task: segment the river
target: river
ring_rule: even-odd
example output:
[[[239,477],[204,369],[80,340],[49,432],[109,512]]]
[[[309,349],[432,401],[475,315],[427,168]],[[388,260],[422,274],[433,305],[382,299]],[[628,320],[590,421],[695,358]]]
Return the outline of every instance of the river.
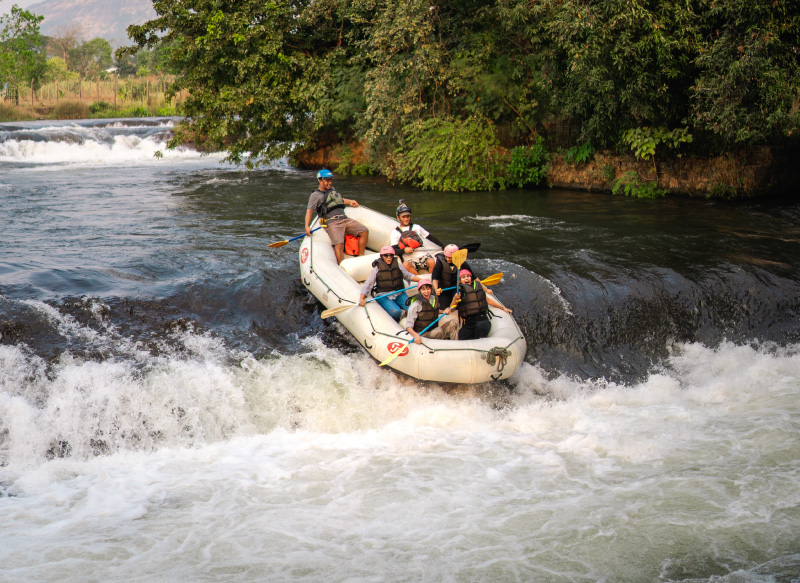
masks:
[[[378,177],[335,178],[340,193],[390,215],[403,197],[420,223],[445,242],[482,243],[469,262],[481,273],[505,273],[495,291],[514,311],[528,342],[527,360],[512,378],[500,384],[461,387],[418,382],[377,366],[337,322],[320,320],[320,306],[300,283],[296,243],[273,249],[266,245],[298,235],[315,173],[292,168],[284,161],[251,172],[189,149],[163,151],[174,119],[0,124],[0,506],[0,582],[510,581],[541,582],[798,582],[800,573],[800,204],[795,201],[727,202],[677,199],[647,200],[548,189],[445,195],[390,185]]]

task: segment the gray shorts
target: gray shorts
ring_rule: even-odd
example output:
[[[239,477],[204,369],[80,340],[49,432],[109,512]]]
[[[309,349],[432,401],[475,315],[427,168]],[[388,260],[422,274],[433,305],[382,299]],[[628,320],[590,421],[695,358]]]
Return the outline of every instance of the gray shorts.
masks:
[[[422,256],[418,258],[414,259],[404,259],[404,262],[409,262],[413,264],[417,271],[427,270],[427,261],[434,258],[431,255],[426,253]]]
[[[344,244],[346,232],[354,236],[358,236],[361,233],[366,232],[369,230],[358,222],[352,219],[346,218],[328,222],[326,231],[331,241],[332,245],[337,245]]]

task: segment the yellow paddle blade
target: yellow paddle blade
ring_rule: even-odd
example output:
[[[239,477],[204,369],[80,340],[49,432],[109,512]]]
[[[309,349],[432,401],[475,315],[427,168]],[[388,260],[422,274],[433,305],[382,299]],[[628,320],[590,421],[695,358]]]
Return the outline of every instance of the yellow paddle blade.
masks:
[[[452,254],[452,262],[460,269],[461,265],[466,261],[468,253],[468,249],[460,249]]]
[[[335,307],[324,311],[321,314],[321,318],[324,319],[331,317],[359,306],[356,304],[353,305],[348,305]]]
[[[407,343],[402,344],[392,353],[390,357],[389,357],[379,364],[379,366],[384,366],[388,364],[392,361],[407,347],[410,342],[405,342]]]
[[[501,282],[504,274],[502,273],[497,273],[480,280],[483,284],[488,286],[497,284]]]
[[[267,247],[274,248],[282,247],[282,246],[286,245],[289,241],[290,240],[284,240],[267,245]]]

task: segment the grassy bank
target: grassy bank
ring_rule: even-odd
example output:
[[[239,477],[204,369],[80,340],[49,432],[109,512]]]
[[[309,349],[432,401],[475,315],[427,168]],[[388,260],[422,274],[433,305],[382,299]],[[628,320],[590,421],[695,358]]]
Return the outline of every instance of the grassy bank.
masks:
[[[0,102],[0,121],[17,121],[141,117],[178,115],[184,95],[180,94],[174,98],[167,98],[166,92],[172,80],[168,78],[152,77],[132,80],[111,79],[100,81],[88,81],[52,82],[37,88],[20,88],[18,93],[5,95]]]

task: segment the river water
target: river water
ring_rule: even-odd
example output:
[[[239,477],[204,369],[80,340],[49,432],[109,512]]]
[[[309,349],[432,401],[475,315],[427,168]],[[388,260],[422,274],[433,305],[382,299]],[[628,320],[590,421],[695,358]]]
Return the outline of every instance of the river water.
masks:
[[[788,201],[733,203],[672,199],[656,201],[552,190],[446,195],[387,185],[378,177],[336,179],[340,192],[389,215],[403,197],[423,226],[446,242],[483,244],[469,261],[481,274],[505,273],[495,292],[512,308],[529,342],[526,363],[503,384],[467,387],[420,383],[377,366],[336,322],[319,319],[320,307],[299,282],[296,242],[274,250],[266,245],[298,234],[315,174],[282,164],[246,172],[189,149],[153,156],[164,144],[173,120],[0,124],[0,529],[0,582],[304,581],[797,582],[800,573],[800,203]]]

